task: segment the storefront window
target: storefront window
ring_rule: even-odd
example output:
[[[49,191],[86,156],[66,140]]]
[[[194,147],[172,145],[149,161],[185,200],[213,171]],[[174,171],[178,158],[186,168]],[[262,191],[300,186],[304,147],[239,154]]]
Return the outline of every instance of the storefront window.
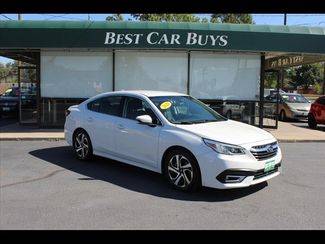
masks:
[[[115,82],[116,90],[136,90],[140,89],[153,90],[172,91],[186,93],[187,89],[187,52],[157,52],[149,51],[151,52],[121,51],[116,51],[115,58]]]
[[[112,73],[112,52],[47,52],[41,52],[41,96],[51,98],[87,98],[103,92],[112,91],[112,79],[113,81]]]
[[[237,100],[250,100],[252,101],[259,100],[259,86],[260,64],[260,55],[250,54],[223,54],[203,52],[191,52],[190,79],[190,94],[198,98],[203,99]]]

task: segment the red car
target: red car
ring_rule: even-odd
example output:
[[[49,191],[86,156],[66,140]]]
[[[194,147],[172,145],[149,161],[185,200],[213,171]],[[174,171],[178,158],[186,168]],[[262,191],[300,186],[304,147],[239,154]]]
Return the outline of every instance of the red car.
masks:
[[[308,124],[310,128],[315,129],[317,126],[317,124],[325,124],[325,96],[321,96],[313,103],[312,103],[308,116]]]

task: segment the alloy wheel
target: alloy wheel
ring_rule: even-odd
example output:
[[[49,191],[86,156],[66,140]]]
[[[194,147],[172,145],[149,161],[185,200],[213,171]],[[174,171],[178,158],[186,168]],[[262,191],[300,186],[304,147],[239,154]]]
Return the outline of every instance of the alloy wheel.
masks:
[[[76,153],[77,154],[79,158],[83,159],[87,157],[89,153],[89,142],[87,136],[86,137],[85,133],[81,132],[75,138],[75,142],[74,146]]]
[[[185,188],[189,185],[190,185],[193,179],[193,170],[192,166],[190,162],[187,158],[182,155],[176,154],[169,160],[168,167],[168,174],[169,178],[173,183],[176,186],[181,188]]]

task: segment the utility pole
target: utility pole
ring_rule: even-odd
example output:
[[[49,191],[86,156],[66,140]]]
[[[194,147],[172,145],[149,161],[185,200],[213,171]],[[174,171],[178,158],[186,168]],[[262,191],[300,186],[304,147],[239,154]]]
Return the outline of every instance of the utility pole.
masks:
[[[90,14],[88,14],[88,21],[90,21]]]
[[[281,89],[283,89],[284,83],[284,75],[285,73],[283,68],[282,67],[280,72],[281,82]],[[287,21],[287,15],[285,12],[284,17],[284,24],[286,27]]]
[[[323,95],[325,95],[325,62],[323,62]]]

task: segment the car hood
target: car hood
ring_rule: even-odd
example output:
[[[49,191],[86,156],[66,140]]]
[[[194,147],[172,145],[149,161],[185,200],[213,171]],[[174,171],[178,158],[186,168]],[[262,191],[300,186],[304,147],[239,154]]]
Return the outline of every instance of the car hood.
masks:
[[[272,139],[276,140],[270,133],[262,129],[243,123],[231,120],[226,121],[212,122],[187,125],[175,125],[177,127],[197,135],[201,137],[217,141],[231,144],[240,145]]]
[[[290,107],[288,108],[297,109],[308,110],[309,112],[311,105],[311,103],[288,103],[286,104]]]

